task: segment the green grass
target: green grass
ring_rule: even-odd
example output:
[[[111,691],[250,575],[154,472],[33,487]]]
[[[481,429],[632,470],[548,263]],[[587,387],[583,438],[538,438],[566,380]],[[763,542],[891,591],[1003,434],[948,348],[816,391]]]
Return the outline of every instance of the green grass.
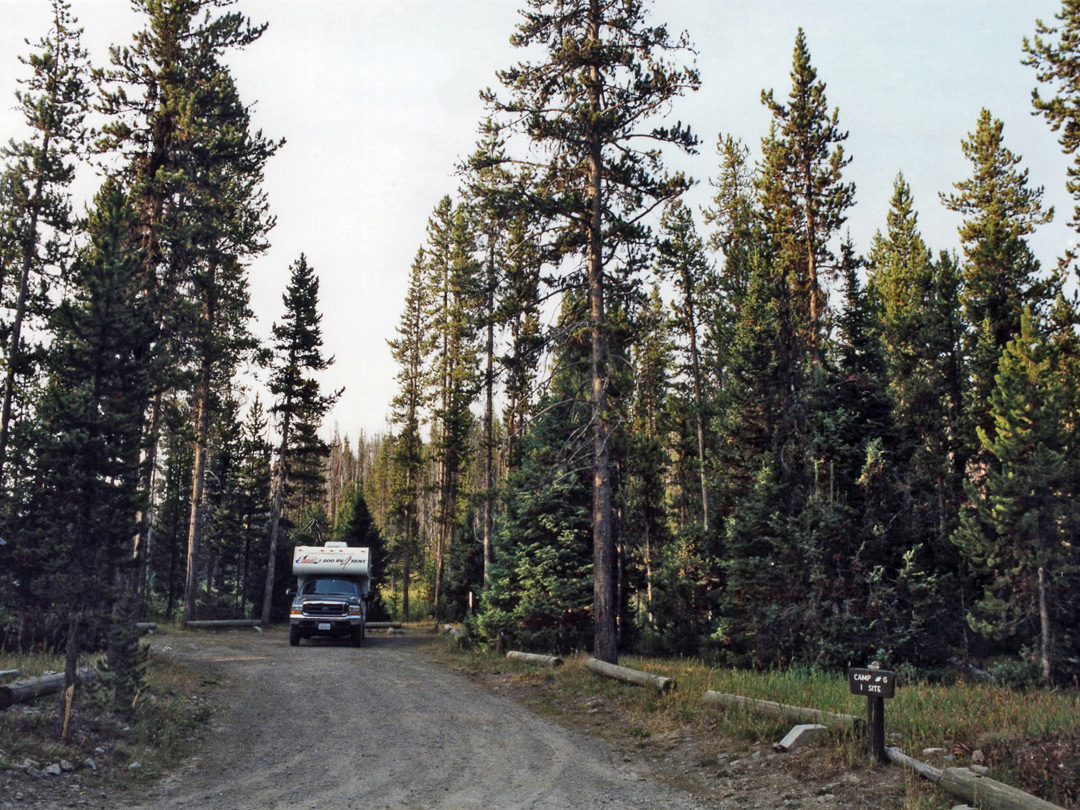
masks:
[[[0,769],[17,766],[26,758],[44,765],[64,760],[80,765],[89,757],[106,767],[95,774],[98,778],[124,782],[136,781],[157,775],[178,762],[191,748],[208,711],[198,693],[206,678],[173,659],[163,656],[150,656],[143,686],[131,711],[118,711],[111,704],[111,692],[102,680],[77,691],[71,736],[66,746],[58,742],[61,694],[46,695],[31,703],[18,705],[0,713]],[[63,656],[0,654],[0,669],[20,669],[20,679],[34,677],[49,670],[62,672]],[[126,767],[137,761],[141,767],[133,771]]]
[[[993,777],[1069,807],[1080,803],[1080,693],[1073,691],[1022,691],[1000,686],[962,682],[948,685],[920,682],[900,684],[895,697],[885,701],[886,741],[919,760],[925,748],[943,748],[955,758],[934,763],[939,767],[970,764],[973,751],[981,750]],[[743,708],[732,709],[705,705],[699,701],[706,689],[865,718],[867,699],[850,694],[846,675],[803,668],[784,671],[757,672],[707,667],[695,659],[650,659],[627,655],[619,658],[621,665],[674,678],[678,688],[668,695],[596,676],[584,666],[585,656],[567,657],[565,666],[555,670],[540,670],[486,653],[458,653],[456,657],[474,671],[517,673],[519,677],[556,682],[559,698],[549,708],[555,713],[592,698],[617,704],[633,736],[661,735],[671,728],[686,725],[735,740],[776,742],[790,729],[791,721]],[[853,768],[866,765],[865,741],[852,733],[834,732],[830,754]],[[922,789],[911,788],[912,807],[920,807]]]

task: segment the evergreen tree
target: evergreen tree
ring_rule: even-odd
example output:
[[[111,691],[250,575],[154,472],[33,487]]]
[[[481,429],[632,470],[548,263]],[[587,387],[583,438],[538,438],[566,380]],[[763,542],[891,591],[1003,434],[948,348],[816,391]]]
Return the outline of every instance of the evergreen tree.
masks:
[[[961,513],[961,524],[953,538],[968,561],[989,577],[983,596],[968,619],[974,628],[990,636],[1026,646],[1043,680],[1049,682],[1073,635],[1071,615],[1060,611],[1068,602],[1066,595],[1076,587],[1079,561],[1074,543],[1080,526],[1080,514],[1075,507],[1076,487],[1067,439],[1069,432],[1064,422],[1065,391],[1054,367],[1057,362],[1038,321],[1028,309],[1023,316],[1020,334],[1008,344],[1002,356],[991,403],[994,431],[979,430],[979,440],[1000,466],[989,471],[982,486],[969,483],[970,506]]]
[[[479,277],[480,267],[475,258],[476,248],[474,231],[463,206],[454,206],[448,196],[438,204],[428,224],[428,246],[424,254],[427,312],[435,347],[428,371],[428,387],[431,394],[432,425],[431,452],[437,478],[436,534],[434,538],[434,623],[438,624],[443,593],[444,563],[456,531],[463,518],[463,477],[470,453],[469,439],[473,420],[470,408],[480,388],[475,314],[482,291]]]
[[[398,338],[389,341],[392,355],[398,366],[396,378],[399,388],[391,404],[391,424],[400,431],[392,441],[392,456],[396,473],[393,477],[393,512],[402,537],[398,547],[402,572],[402,616],[407,620],[409,613],[409,587],[412,558],[417,543],[418,519],[417,514],[418,494],[424,458],[421,431],[423,409],[426,403],[425,368],[433,346],[424,294],[424,252],[420,249],[411,267],[409,287],[397,330]]]
[[[322,394],[316,375],[330,366],[334,360],[323,356],[319,296],[319,280],[302,253],[291,267],[290,280],[283,298],[285,313],[282,320],[273,326],[273,368],[268,387],[276,399],[270,411],[277,419],[279,439],[273,483],[266,579],[261,618],[263,625],[269,624],[274,598],[280,537],[284,519],[293,518],[299,520],[307,508],[321,504],[324,462],[329,453],[328,445],[317,435],[322,419],[342,393]],[[316,518],[308,511],[309,520]]]
[[[248,409],[244,422],[241,444],[242,460],[238,469],[241,485],[237,507],[240,517],[243,551],[241,575],[241,590],[245,606],[244,615],[249,615],[245,605],[261,605],[263,562],[259,552],[270,529],[272,466],[273,448],[267,437],[268,420],[260,400],[256,396]]]
[[[1076,152],[1080,144],[1080,87],[1076,79],[1080,58],[1078,51],[1080,40],[1080,4],[1075,0],[1063,0],[1061,11],[1054,16],[1060,26],[1049,26],[1038,20],[1036,25],[1037,33],[1033,40],[1024,37],[1023,47],[1026,57],[1024,64],[1036,69],[1036,79],[1056,95],[1045,99],[1036,87],[1032,92],[1032,101],[1036,112],[1047,120],[1053,131],[1060,133],[1059,141],[1065,153],[1073,156],[1073,165],[1068,170],[1066,188],[1075,199],[1080,200],[1080,157]],[[1080,205],[1074,207],[1073,217],[1070,223],[1075,229],[1080,229]]]
[[[498,74],[510,97],[502,101],[490,90],[484,95],[496,112],[510,118],[512,131],[521,131],[541,153],[544,163],[537,175],[537,185],[521,189],[536,211],[555,216],[561,222],[550,245],[556,256],[579,256],[583,262],[574,275],[583,279],[589,296],[588,322],[591,335],[591,385],[594,488],[594,655],[610,663],[616,660],[615,544],[612,515],[611,415],[608,407],[610,323],[607,314],[607,268],[618,250],[645,240],[642,211],[679,195],[689,184],[683,176],[663,173],[659,148],[641,149],[639,137],[693,151],[697,141],[685,126],[652,126],[659,108],[700,82],[696,70],[675,68],[666,61],[667,54],[689,48],[685,36],[673,41],[664,26],[648,26],[643,5],[639,0],[531,0],[511,43],[520,48],[543,47],[546,57],[540,62],[525,62]]]
[[[879,315],[893,410],[899,435],[896,462],[909,470],[913,514],[907,525],[912,536],[925,539],[936,556],[944,554],[961,496],[960,477],[966,456],[959,441],[969,429],[961,419],[961,374],[963,325],[957,306],[957,278],[947,255],[935,263],[918,230],[918,218],[908,184],[901,174],[896,180],[885,233],[876,234],[868,260],[869,294]],[[942,567],[955,569],[956,559],[951,554],[941,561]]]
[[[369,549],[369,563],[372,573],[371,605],[368,618],[373,621],[384,621],[390,618],[381,593],[381,579],[389,567],[389,548],[378,528],[368,507],[366,499],[360,486],[353,486],[334,530],[335,538],[351,547],[365,547]]]
[[[1003,124],[984,109],[980,114],[976,129],[961,145],[973,169],[971,178],[954,184],[958,192],[941,197],[947,208],[965,216],[960,232],[966,258],[962,270],[963,287],[962,302],[966,321],[973,329],[968,350],[971,380],[968,410],[973,424],[985,430],[991,429],[989,404],[1000,352],[1019,331],[1022,311],[1030,306],[1039,315],[1056,294],[1058,279],[1039,276],[1039,265],[1027,242],[1027,237],[1052,218],[1053,210],[1042,210],[1042,188],[1029,188],[1027,169],[1019,169],[1021,159],[1003,145]]]
[[[480,449],[483,469],[481,489],[482,505],[482,547],[485,588],[489,584],[493,557],[493,538],[497,485],[495,473],[497,443],[495,437],[496,332],[508,319],[516,328],[524,314],[521,308],[535,308],[535,295],[520,300],[521,287],[515,284],[500,300],[499,289],[507,286],[503,279],[510,280],[527,256],[514,257],[516,252],[524,248],[521,238],[521,215],[514,190],[515,179],[506,167],[507,161],[504,141],[496,124],[488,119],[481,128],[482,139],[473,155],[465,164],[468,200],[473,209],[483,266],[476,324],[483,332],[482,350],[483,435]]]
[[[680,200],[674,200],[665,210],[660,223],[661,235],[658,254],[657,270],[662,279],[672,279],[679,294],[675,307],[675,326],[684,342],[687,374],[691,390],[690,409],[696,430],[698,471],[700,479],[701,523],[703,531],[708,533],[710,529],[710,513],[706,450],[706,426],[709,417],[706,408],[703,365],[699,344],[699,331],[701,298],[708,296],[711,270],[704,253],[704,245],[698,236],[690,209]]]
[[[482,593],[482,610],[477,620],[478,632],[489,641],[517,648],[566,652],[588,646],[592,629],[589,611],[593,579],[590,536],[590,489],[587,463],[581,456],[582,443],[573,438],[587,430],[590,410],[578,392],[588,384],[583,361],[588,356],[589,346],[583,338],[562,345],[553,360],[557,370],[547,396],[537,403],[536,412],[522,441],[522,465],[509,473],[503,492],[504,511],[497,535],[497,551],[491,586]],[[573,322],[580,314],[564,301],[562,319]]]
[[[838,269],[830,243],[846,220],[846,213],[854,201],[854,184],[843,182],[843,170],[850,161],[842,148],[848,134],[839,129],[837,109],[829,113],[824,82],[818,79],[802,28],[796,38],[791,76],[792,88],[786,105],[776,101],[772,91],[762,92],[762,101],[772,113],[770,135],[762,141],[763,163],[757,181],[770,237],[775,241],[778,259],[792,292],[794,322],[800,341],[814,352],[819,361],[825,324],[827,297],[824,281]]]
[[[200,311],[191,327],[196,381],[194,389],[194,471],[191,494],[184,618],[193,619],[197,556],[203,533],[203,503],[210,433],[215,405],[228,398],[217,392],[231,387],[236,370],[246,355],[250,355],[258,345],[247,326],[251,318],[245,261],[265,250],[264,236],[271,226],[264,193],[259,188],[264,165],[277,147],[249,131],[249,110],[240,103],[228,71],[214,58],[203,67],[203,116],[194,123],[204,128],[203,147],[190,158],[191,196],[197,211],[188,230],[192,280]]]
[[[30,132],[28,140],[10,143],[0,150],[7,165],[0,180],[0,261],[0,285],[11,313],[2,325],[4,360],[3,389],[0,404],[0,489],[11,443],[12,421],[16,413],[19,379],[30,376],[34,362],[26,338],[27,327],[35,322],[40,326],[50,311],[50,290],[55,279],[65,277],[70,259],[70,244],[75,229],[68,192],[75,170],[73,158],[80,152],[85,133],[82,125],[89,102],[87,54],[80,44],[81,33],[66,1],[52,0],[52,27],[28,57],[19,59],[32,70],[29,78],[21,81],[26,89],[16,93],[17,106]]]
[[[123,633],[132,618],[123,612],[123,601],[114,590],[117,572],[130,564],[130,542],[137,507],[145,494],[139,489],[144,421],[150,396],[152,315],[140,272],[133,210],[117,184],[106,183],[99,193],[88,223],[91,244],[75,267],[73,297],[59,306],[52,321],[54,344],[50,359],[50,380],[40,409],[50,437],[40,449],[40,485],[28,510],[41,527],[36,546],[47,550],[56,568],[48,569],[47,586],[60,598],[67,625],[66,686],[74,686],[76,665],[88,629],[110,627],[109,657],[118,703],[129,708],[140,683],[134,637]]]
[[[503,417],[505,449],[503,455],[506,468],[513,471],[520,463],[520,440],[525,431],[545,347],[547,343],[541,319],[541,263],[538,235],[543,223],[532,222],[527,213],[518,212],[508,225],[506,260],[498,310],[499,317],[508,324],[508,338],[505,352],[498,358],[505,402]]]
[[[178,604],[182,609],[185,579],[185,552],[188,536],[193,454],[190,413],[184,403],[173,403],[165,409],[162,421],[161,452],[158,459],[160,469],[155,478],[158,488],[153,497],[157,504],[154,541],[148,551],[147,563],[150,581],[157,596],[164,599],[164,612],[166,617],[174,617]]]
[[[141,255],[159,330],[154,346],[161,369],[149,420],[150,471],[154,469],[165,393],[192,387],[182,376],[191,357],[214,352],[208,333],[239,338],[227,324],[228,302],[246,308],[246,291],[226,277],[242,274],[242,257],[258,250],[269,223],[258,187],[263,163],[276,147],[248,129],[249,110],[240,102],[224,56],[258,41],[267,26],[253,26],[244,14],[225,10],[234,0],[135,0],[133,7],[145,19],[145,27],[134,34],[132,45],[110,48],[111,68],[97,73],[100,112],[107,116],[96,149],[114,154],[120,162],[119,174],[130,191],[139,221]],[[135,541],[135,556],[141,559],[152,535],[153,513],[147,509]],[[208,298],[220,297],[214,316],[208,319]],[[196,460],[195,488],[199,486],[202,458]],[[202,376],[216,361],[200,361]],[[205,430],[197,430],[195,441],[205,440]]]

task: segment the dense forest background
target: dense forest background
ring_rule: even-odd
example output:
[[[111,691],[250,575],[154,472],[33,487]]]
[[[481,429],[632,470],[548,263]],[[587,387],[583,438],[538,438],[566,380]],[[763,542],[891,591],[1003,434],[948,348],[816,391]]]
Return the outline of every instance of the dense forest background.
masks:
[[[872,659],[929,673],[983,658],[1009,683],[1074,682],[1080,671],[1076,620],[1080,613],[1080,442],[1080,349],[1074,256],[1039,262],[1028,239],[1054,216],[992,112],[984,110],[961,145],[970,176],[942,182],[941,202],[962,218],[959,254],[925,244],[914,199],[902,174],[869,250],[860,255],[844,228],[855,201],[841,111],[831,106],[802,30],[794,42],[789,88],[761,94],[772,121],[758,148],[719,132],[709,205],[695,211],[684,200],[692,181],[664,162],[702,147],[692,125],[668,119],[671,101],[701,85],[686,35],[674,36],[636,0],[530,0],[512,41],[529,58],[499,73],[474,152],[458,166],[459,188],[435,204],[412,265],[392,350],[399,374],[387,433],[349,438],[323,424],[340,391],[323,391],[318,380],[333,360],[322,343],[318,269],[298,255],[268,343],[253,336],[247,269],[267,249],[274,220],[261,182],[280,142],[256,130],[227,62],[265,31],[219,0],[135,0],[145,24],[130,45],[113,47],[108,66],[91,66],[67,3],[53,0],[53,25],[23,58],[27,77],[15,100],[27,125],[0,154],[0,338],[4,355],[0,429],[0,645],[66,649],[71,677],[81,651],[105,647],[124,691],[138,688],[135,620],[284,616],[291,547],[334,539],[372,547],[381,617],[463,622],[477,643],[557,651],[588,648],[606,661],[629,649],[753,667],[862,665]],[[1070,2],[1016,55],[1032,68],[1034,108],[1072,156],[1077,146],[1080,5]],[[101,186],[84,216],[72,207],[73,177],[96,166]],[[1076,164],[1063,181],[1080,197]]]

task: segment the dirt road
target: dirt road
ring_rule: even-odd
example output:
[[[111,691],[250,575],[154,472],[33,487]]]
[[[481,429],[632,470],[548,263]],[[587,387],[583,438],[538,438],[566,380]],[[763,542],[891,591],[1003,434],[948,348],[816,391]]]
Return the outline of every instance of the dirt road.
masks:
[[[491,693],[435,662],[431,639],[415,635],[392,637],[370,634],[364,648],[308,641],[293,649],[283,633],[259,634],[249,631],[177,636],[153,644],[167,654],[210,663],[225,676],[204,750],[196,759],[125,808],[143,810],[233,810],[385,808],[394,810],[496,808],[645,808],[697,808],[705,806],[693,797],[659,785],[634,772],[602,742],[576,734],[530,713],[512,700]]]

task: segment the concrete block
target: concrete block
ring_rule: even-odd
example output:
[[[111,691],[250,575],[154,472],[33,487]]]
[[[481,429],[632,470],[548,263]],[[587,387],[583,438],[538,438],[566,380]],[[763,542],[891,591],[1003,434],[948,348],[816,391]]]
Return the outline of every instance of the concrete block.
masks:
[[[774,746],[778,751],[789,752],[813,742],[818,737],[828,729],[825,725],[817,724],[801,724],[793,727],[781,741]]]

